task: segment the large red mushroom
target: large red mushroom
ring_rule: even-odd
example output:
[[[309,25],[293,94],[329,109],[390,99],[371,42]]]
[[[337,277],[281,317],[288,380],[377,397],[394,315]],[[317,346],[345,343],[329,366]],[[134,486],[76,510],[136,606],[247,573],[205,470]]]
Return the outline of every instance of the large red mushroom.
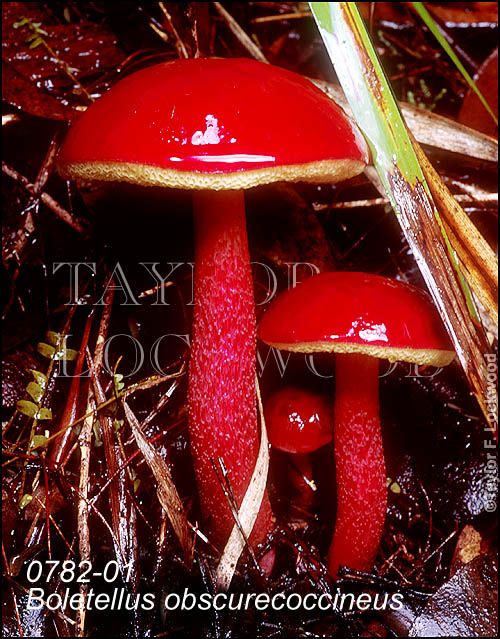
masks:
[[[453,360],[454,352],[435,307],[427,294],[414,286],[380,276],[354,272],[335,272],[316,275],[285,292],[275,300],[263,317],[259,327],[259,337],[268,344],[279,349],[304,353],[335,352],[336,386],[334,414],[334,436],[337,488],[337,519],[329,554],[329,572],[335,577],[340,566],[366,571],[372,567],[380,541],[385,517],[387,496],[385,466],[379,416],[378,377],[378,360],[405,361],[422,365],[445,366]]]
[[[273,66],[245,59],[188,59],[158,64],[125,77],[91,107],[73,125],[59,155],[58,166],[61,175],[71,179],[121,181],[142,185],[193,189],[195,217],[195,301],[189,374],[189,429],[193,460],[205,528],[212,541],[222,547],[235,523],[214,471],[212,460],[223,459],[236,500],[240,504],[255,466],[258,448],[255,377],[256,334],[253,291],[245,219],[244,189],[278,181],[336,182],[360,173],[369,157],[364,140],[357,129],[334,102],[301,76]],[[251,536],[252,543],[261,542],[271,526],[271,510],[266,496]]]

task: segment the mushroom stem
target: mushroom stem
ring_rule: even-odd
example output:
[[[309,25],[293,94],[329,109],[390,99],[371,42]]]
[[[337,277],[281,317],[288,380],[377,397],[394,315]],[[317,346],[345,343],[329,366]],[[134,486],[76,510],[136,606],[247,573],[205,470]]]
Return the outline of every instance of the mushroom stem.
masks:
[[[378,381],[378,359],[359,354],[336,354],[336,382],[334,438],[337,482],[337,520],[329,552],[329,572],[336,577],[340,565],[357,570],[371,570],[380,541],[385,518],[387,497],[385,466],[379,416]]]
[[[212,542],[220,548],[225,544],[235,523],[231,511],[213,467],[212,458],[217,465],[220,456],[223,460],[234,495],[239,507],[249,484],[258,454],[259,442],[257,423],[255,378],[256,332],[253,286],[247,239],[243,190],[217,192],[197,191],[194,196],[195,228],[195,263],[194,284],[195,302],[189,375],[189,429],[192,453],[202,513],[207,523],[206,530]],[[271,508],[266,494],[250,538],[252,544],[260,543],[271,529]]]

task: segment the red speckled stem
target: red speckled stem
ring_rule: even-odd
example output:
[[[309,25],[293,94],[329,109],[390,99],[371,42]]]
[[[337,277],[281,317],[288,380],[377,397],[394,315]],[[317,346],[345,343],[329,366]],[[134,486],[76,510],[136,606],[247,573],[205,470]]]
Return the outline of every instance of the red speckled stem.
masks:
[[[369,356],[350,354],[336,354],[336,384],[334,437],[337,481],[337,519],[334,534],[329,552],[329,571],[335,578],[340,565],[357,570],[371,570],[380,541],[386,512],[387,496],[385,466],[379,416],[378,385],[378,360]]]
[[[253,287],[248,249],[243,191],[197,191],[194,196],[196,244],[194,281],[195,299],[189,379],[189,428],[193,460],[202,512],[205,522],[204,530],[215,545],[222,550],[234,525],[234,520],[214,470],[211,459],[223,458],[234,494],[239,506],[245,493],[255,466],[259,445],[257,422],[255,378],[256,334]],[[252,544],[260,543],[271,529],[271,509],[266,493],[250,538]]]

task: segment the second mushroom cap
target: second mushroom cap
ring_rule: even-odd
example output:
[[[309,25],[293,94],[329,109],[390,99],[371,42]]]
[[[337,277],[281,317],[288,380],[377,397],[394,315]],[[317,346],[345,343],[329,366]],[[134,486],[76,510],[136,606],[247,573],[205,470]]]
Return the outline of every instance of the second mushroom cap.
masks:
[[[284,292],[270,307],[264,315],[259,326],[259,338],[271,345],[284,350],[303,352],[318,352],[359,353],[393,361],[406,361],[424,365],[444,366],[450,363],[454,357],[454,351],[437,312],[429,296],[422,290],[406,283],[376,275],[358,272],[329,272],[314,276],[301,283],[294,289]]]

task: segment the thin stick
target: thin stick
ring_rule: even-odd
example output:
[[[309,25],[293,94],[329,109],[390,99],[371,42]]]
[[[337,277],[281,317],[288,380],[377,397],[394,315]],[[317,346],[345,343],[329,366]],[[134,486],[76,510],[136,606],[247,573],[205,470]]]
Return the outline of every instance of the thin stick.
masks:
[[[22,185],[31,195],[40,197],[41,201],[58,217],[75,231],[83,235],[86,235],[86,229],[82,224],[73,218],[69,212],[65,209],[51,196],[44,192],[38,195],[34,184],[30,183],[27,178],[14,169],[2,162],[2,171],[7,175]]]
[[[293,12],[264,16],[258,17],[251,20],[252,23],[265,23],[285,20],[294,19],[308,18],[312,17],[312,13],[309,11],[296,11],[298,12]]]
[[[268,62],[266,58],[260,49],[251,39],[228,11],[224,8],[220,2],[213,2],[214,6],[221,17],[222,17],[233,34],[244,48],[257,60],[264,62]]]
[[[95,404],[92,390],[89,386],[87,405],[87,412],[91,415],[85,419],[79,437],[79,442],[81,454],[79,486],[78,513],[78,524],[79,546],[80,559],[83,561],[90,561],[91,557],[90,546],[88,493],[90,469],[91,438],[94,419]],[[88,585],[83,582],[80,586],[80,594],[82,595],[79,600],[76,634],[77,637],[85,637],[85,631],[86,600]]]
[[[176,46],[179,57],[185,58],[189,58],[189,55],[183,41],[182,41],[170,15],[166,7],[164,2],[159,2],[159,6],[165,17],[167,21],[169,27],[172,32],[176,41]],[[159,32],[152,23],[151,25],[158,34]]]

